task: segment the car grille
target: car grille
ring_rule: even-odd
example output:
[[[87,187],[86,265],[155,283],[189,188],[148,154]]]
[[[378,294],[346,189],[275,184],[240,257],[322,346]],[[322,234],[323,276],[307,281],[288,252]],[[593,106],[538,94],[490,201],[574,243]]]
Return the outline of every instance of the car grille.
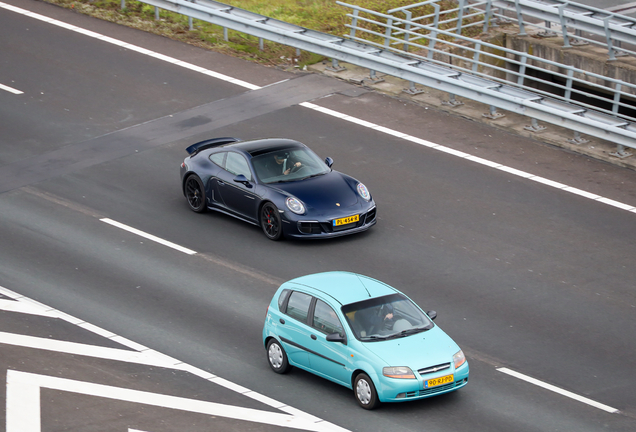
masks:
[[[419,396],[424,396],[453,389],[457,384],[454,382],[444,385],[435,387],[428,389],[418,390],[420,391],[406,392],[406,398]],[[460,382],[461,383],[464,381]]]
[[[307,221],[298,221],[298,227],[299,231],[304,234],[312,234],[331,233],[345,231],[352,228],[361,227],[374,221],[376,217],[376,209],[375,207],[365,214],[361,214],[358,222],[342,225],[335,227],[329,222]]]
[[[417,370],[419,371],[417,372],[421,375],[438,372],[446,369],[450,368],[450,361],[449,363],[445,363]]]

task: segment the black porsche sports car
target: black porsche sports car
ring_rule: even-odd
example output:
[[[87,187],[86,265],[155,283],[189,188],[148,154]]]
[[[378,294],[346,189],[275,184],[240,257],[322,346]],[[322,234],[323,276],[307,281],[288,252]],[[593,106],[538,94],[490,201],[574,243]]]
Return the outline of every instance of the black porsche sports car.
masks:
[[[261,227],[268,238],[277,240],[284,236],[303,238],[326,238],[352,234],[366,230],[376,223],[376,206],[367,188],[356,179],[331,169],[333,162],[332,158],[326,158],[324,162],[304,144],[290,139],[264,139],[241,141],[235,138],[215,138],[196,143],[186,149],[189,155],[181,165],[180,173],[183,192],[190,208],[196,212],[204,212],[209,209],[225,213]]]

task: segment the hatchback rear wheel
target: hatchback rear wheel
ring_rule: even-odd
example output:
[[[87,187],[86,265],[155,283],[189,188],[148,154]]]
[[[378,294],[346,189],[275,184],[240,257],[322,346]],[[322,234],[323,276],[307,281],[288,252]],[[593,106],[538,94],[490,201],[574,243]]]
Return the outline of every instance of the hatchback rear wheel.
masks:
[[[270,366],[274,372],[281,374],[288,372],[291,367],[288,362],[287,356],[283,348],[276,339],[271,339],[267,345],[267,352],[268,362]]]

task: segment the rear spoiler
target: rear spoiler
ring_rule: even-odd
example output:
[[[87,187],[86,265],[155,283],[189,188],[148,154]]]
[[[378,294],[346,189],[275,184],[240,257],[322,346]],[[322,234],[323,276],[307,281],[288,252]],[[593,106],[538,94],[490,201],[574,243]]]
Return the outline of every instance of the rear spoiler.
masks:
[[[220,138],[215,138],[202,141],[194,144],[186,148],[187,153],[192,156],[202,150],[209,148],[231,143],[240,141],[239,139],[231,137],[222,137]]]

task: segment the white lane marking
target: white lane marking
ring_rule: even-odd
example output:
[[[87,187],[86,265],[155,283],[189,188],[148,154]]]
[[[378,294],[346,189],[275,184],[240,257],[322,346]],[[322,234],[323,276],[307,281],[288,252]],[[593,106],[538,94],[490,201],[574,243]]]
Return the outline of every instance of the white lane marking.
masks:
[[[14,88],[1,84],[0,85],[0,89],[15,94],[23,94],[23,92]]]
[[[618,413],[619,410],[587,398],[557,387],[520,373],[506,368],[498,368],[497,370],[501,372],[517,378],[543,388],[567,397],[605,411],[611,413]]]
[[[326,108],[307,102],[300,103],[300,105],[313,110],[318,111],[337,118],[348,121],[425,146],[496,169],[531,180],[545,184],[563,191],[572,193],[621,209],[636,213],[636,207],[631,205],[606,198],[559,183],[494,162],[490,161],[444,146],[391,129]],[[0,2],[0,7],[55,25],[119,46],[195,71],[253,90],[261,89],[262,87],[215,72],[159,53],[84,29],[4,3]]]
[[[0,332],[0,344],[10,345],[56,352],[74,355],[78,355],[144,365],[154,366],[174,369],[174,365],[180,362],[176,360],[163,356],[157,356],[153,353],[140,352],[85,344],[31,336],[10,333]]]
[[[197,252],[160,238],[131,227],[108,218],[103,218],[99,220],[101,221],[129,232],[169,247],[189,255],[193,255],[197,253]]]
[[[202,68],[198,66],[165,55],[122,41],[60,21],[20,8],[4,3],[0,2],[0,7],[41,21],[63,28],[109,43],[156,58],[160,60],[168,62],[178,66],[193,70],[239,86],[252,90],[259,90],[261,87],[220,73]]]
[[[314,422],[309,418],[229,405],[137,390],[30,373],[12,370],[8,370],[6,399],[7,409],[6,428],[7,432],[41,432],[41,421],[40,390],[43,388],[97,397],[103,397],[123,401],[219,417],[310,431],[345,430],[326,423]]]
[[[8,289],[0,286],[0,294],[14,301],[27,304],[31,308],[40,310],[39,315],[58,318],[97,334],[108,338],[136,351],[141,356],[137,357],[116,352],[121,350],[111,349],[107,352],[111,359],[137,363],[138,358],[148,363],[154,361],[157,365],[183,371],[188,372],[205,380],[289,414],[295,417],[302,418],[316,425],[313,430],[336,431],[347,431],[342,428],[317,417],[234,383],[225,379],[146,347],[130,340],[88,323]],[[75,353],[79,355],[89,355],[97,352],[94,346],[82,345],[83,349]],[[66,344],[66,348],[79,349],[81,344],[70,345]],[[32,344],[42,341],[29,340]],[[48,343],[42,345],[53,346]],[[122,354],[118,359],[114,357]],[[24,432],[24,428],[17,431]]]
[[[533,181],[567,192],[571,193],[608,205],[624,210],[636,213],[636,207],[591,193],[551,180],[522,171],[460,151],[396,131],[391,129],[358,119],[330,109],[321,107],[315,104],[308,102],[299,103],[299,105],[340,119],[348,121],[394,136],[440,151],[474,162],[518,176]]]

